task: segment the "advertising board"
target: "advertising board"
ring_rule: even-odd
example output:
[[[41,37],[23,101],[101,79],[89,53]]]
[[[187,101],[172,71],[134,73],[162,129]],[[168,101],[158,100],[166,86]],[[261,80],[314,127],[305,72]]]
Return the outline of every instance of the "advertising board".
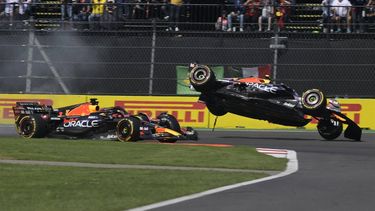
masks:
[[[30,101],[39,102],[47,105],[51,105],[55,108],[62,107],[79,103],[87,102],[92,98],[97,98],[101,107],[110,107],[117,106],[124,107],[129,113],[134,114],[141,112],[146,114],[154,118],[161,113],[166,112],[175,116],[182,126],[191,126],[197,128],[211,128],[214,126],[215,116],[209,113],[205,105],[197,102],[198,97],[178,96],[111,96],[89,95],[48,95],[18,94],[0,94],[0,124],[14,124],[14,118],[12,108],[17,101]],[[372,119],[375,115],[375,99],[338,99],[342,107],[342,112],[362,127],[375,130],[375,123]],[[256,129],[282,129],[293,128],[270,123],[266,121],[252,119],[232,114],[227,114],[218,118],[216,128],[233,128]],[[317,122],[313,120],[313,121],[304,127],[307,129],[315,129]]]

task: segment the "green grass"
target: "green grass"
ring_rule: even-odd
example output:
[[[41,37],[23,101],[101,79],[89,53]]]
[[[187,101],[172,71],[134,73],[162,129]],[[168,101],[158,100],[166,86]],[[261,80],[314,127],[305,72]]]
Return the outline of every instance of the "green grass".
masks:
[[[284,170],[288,159],[278,159],[259,153],[253,148],[243,146],[239,146],[224,148],[201,146],[168,145],[160,144],[124,143],[112,141],[72,140],[48,139],[37,139],[27,140],[22,138],[8,137],[2,137],[0,140],[0,159],[36,160],[59,161],[82,162],[117,164],[134,164],[157,165],[200,167],[231,168],[244,169],[267,170]]]
[[[0,164],[0,210],[32,210],[45,211],[64,210],[123,210],[203,191],[222,186],[255,179],[268,176],[260,173],[240,173],[201,171],[144,170],[128,169],[108,169],[65,167]],[[134,164],[203,167],[267,170],[284,170],[288,159],[278,159],[256,152],[254,148],[239,146],[224,148],[201,146],[169,145],[150,143],[124,143],[107,141],[46,139],[37,139],[27,140],[22,138],[8,137],[0,137],[0,159],[62,161],[115,164]]]
[[[117,210],[123,210],[161,201],[226,185],[254,179],[266,176],[262,174],[240,173],[230,173],[195,171],[173,171],[151,170],[136,170],[102,169],[59,167],[32,166],[20,165],[0,164],[0,210],[14,211],[19,210],[33,210],[44,211],[67,210],[72,211],[77,210],[81,211],[88,210],[92,211]]]

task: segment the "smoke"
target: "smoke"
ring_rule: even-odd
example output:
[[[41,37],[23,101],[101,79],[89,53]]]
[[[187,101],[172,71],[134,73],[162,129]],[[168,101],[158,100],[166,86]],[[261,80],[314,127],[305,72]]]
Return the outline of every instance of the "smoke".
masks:
[[[90,61],[100,61],[97,55],[97,51],[90,47],[91,43],[88,44],[78,32],[70,31],[38,32],[31,31],[27,32],[19,32],[9,35],[5,34],[1,34],[0,45],[2,50],[0,52],[0,86],[1,92],[10,93],[78,93],[88,90],[80,89],[84,83],[82,76],[88,75],[92,77],[96,75],[92,68],[89,73],[84,63]]]
[[[149,81],[151,65],[151,47],[152,41],[150,33],[122,31],[75,31],[71,28],[64,30],[58,29],[54,30],[36,31],[0,32],[0,43],[1,47],[0,56],[0,92],[7,93],[53,93],[92,94],[149,94]],[[155,70],[155,77],[165,76]],[[162,55],[168,53],[158,49],[156,51]],[[156,80],[155,87],[160,85],[161,79]],[[160,64],[155,69],[162,69],[164,73],[166,68],[160,68]],[[167,86],[164,81],[162,85]]]

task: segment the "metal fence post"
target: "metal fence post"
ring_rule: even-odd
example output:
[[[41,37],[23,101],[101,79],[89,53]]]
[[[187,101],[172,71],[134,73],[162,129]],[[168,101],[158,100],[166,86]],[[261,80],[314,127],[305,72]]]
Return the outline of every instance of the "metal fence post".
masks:
[[[152,25],[153,29],[152,34],[151,53],[150,64],[149,84],[149,92],[148,94],[152,95],[153,91],[153,82],[154,70],[155,54],[156,36],[156,23],[154,18],[152,21]]]
[[[33,30],[29,29],[29,33],[28,48],[27,66],[26,75],[26,84],[25,91],[26,93],[30,93],[31,91],[31,85],[32,67],[33,63],[32,63],[33,58],[34,42],[35,35]]]
[[[275,15],[274,22],[274,45],[272,45],[272,40],[271,43],[270,48],[274,50],[273,54],[274,58],[273,57],[272,75],[272,79],[275,80],[276,80],[277,76],[277,72],[278,58],[278,50],[280,46],[278,46],[279,42],[279,30],[277,22],[277,18]]]

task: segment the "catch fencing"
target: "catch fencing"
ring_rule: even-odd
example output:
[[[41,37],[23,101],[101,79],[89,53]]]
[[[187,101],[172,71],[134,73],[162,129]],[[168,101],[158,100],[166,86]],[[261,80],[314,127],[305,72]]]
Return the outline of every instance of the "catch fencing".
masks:
[[[197,62],[215,67],[223,67],[223,77],[242,77],[247,70],[253,70],[265,66],[270,67],[271,76],[275,81],[285,83],[300,92],[312,88],[319,88],[332,97],[375,97],[375,89],[373,85],[375,78],[375,45],[374,34],[370,31],[355,33],[325,33],[320,25],[318,30],[307,28],[301,31],[279,29],[275,20],[271,31],[259,32],[255,30],[235,31],[229,32],[215,29],[216,18],[221,5],[211,5],[212,16],[201,23],[198,19],[186,19],[186,13],[180,21],[179,31],[167,31],[170,22],[153,18],[145,20],[138,19],[121,22],[121,27],[113,29],[104,28],[96,29],[75,29],[69,20],[60,21],[59,28],[37,28],[35,19],[22,20],[15,25],[5,21],[1,22],[4,27],[0,31],[0,93],[54,93],[87,94],[146,95],[177,95],[177,85],[188,86],[185,78],[177,80],[177,70],[186,68],[190,62]],[[279,42],[275,43],[274,37],[278,37]]]

